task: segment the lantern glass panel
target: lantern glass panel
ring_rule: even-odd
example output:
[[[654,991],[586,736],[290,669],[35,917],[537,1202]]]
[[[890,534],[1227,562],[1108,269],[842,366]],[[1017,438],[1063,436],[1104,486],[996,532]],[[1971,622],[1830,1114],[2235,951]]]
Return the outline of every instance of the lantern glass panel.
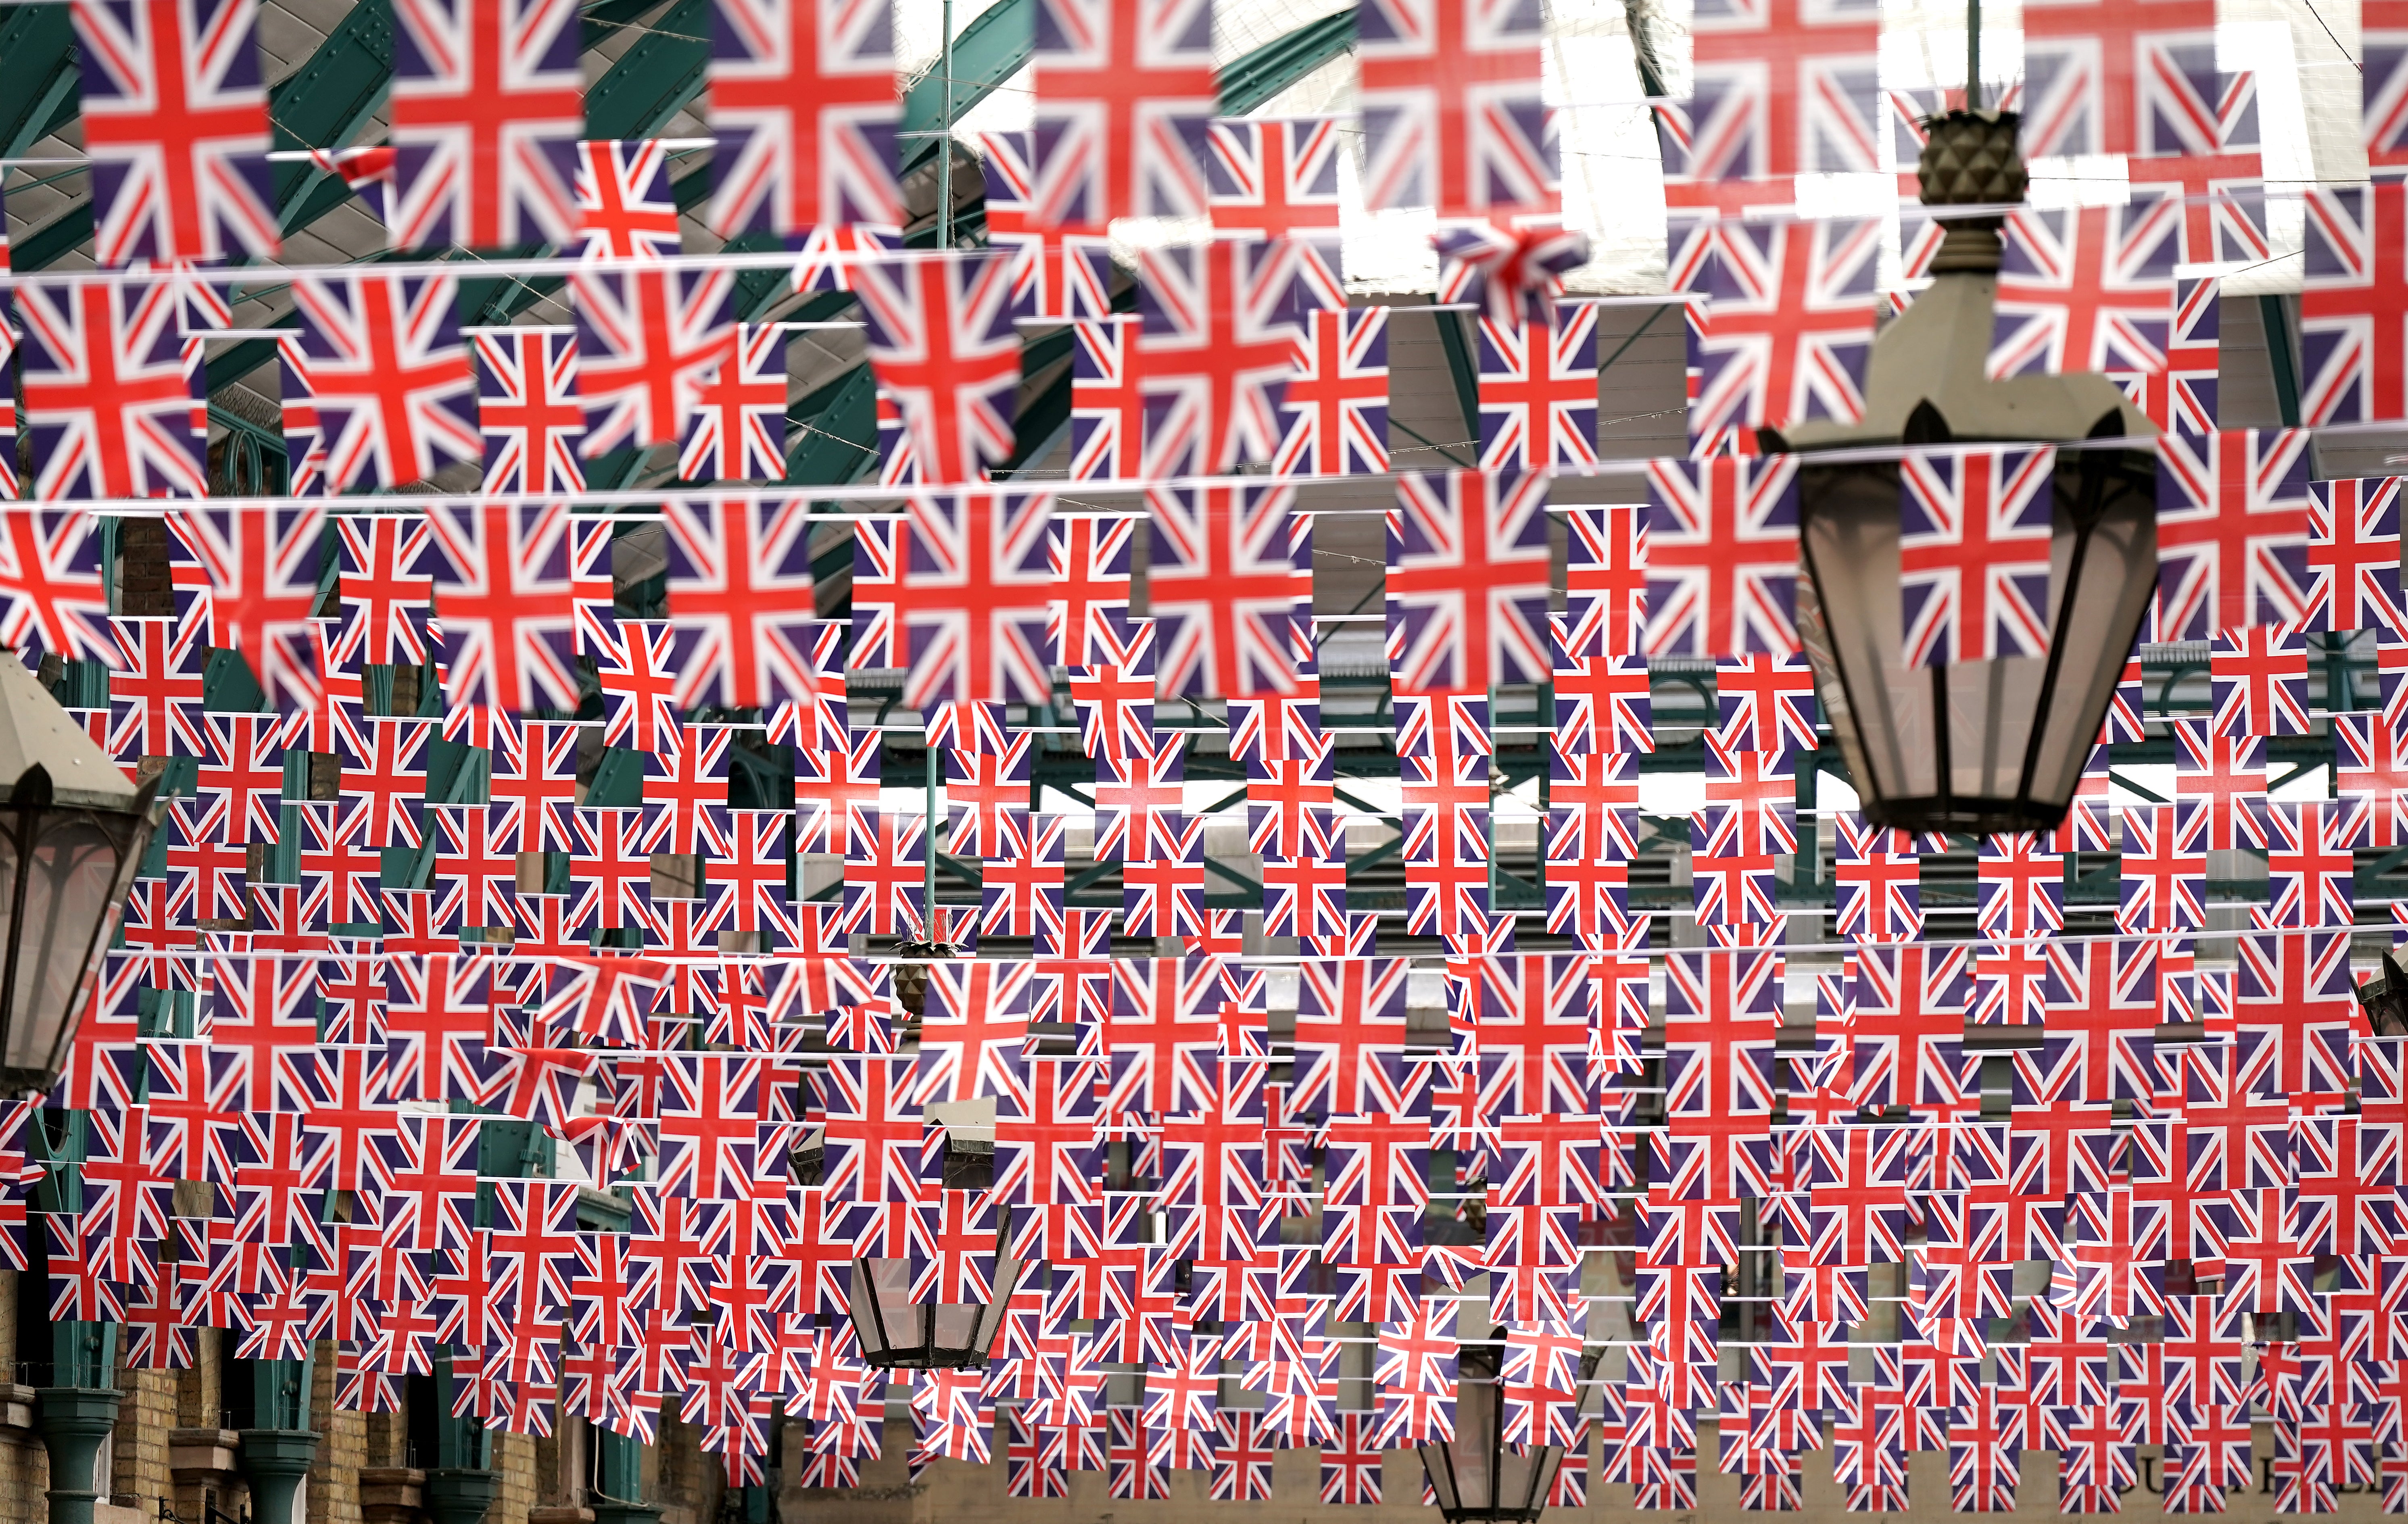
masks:
[[[2115,452],[2066,450],[2056,467],[2049,596],[2052,653],[1910,669],[1904,662],[1900,594],[1899,472],[1893,462],[1801,467],[1801,547],[1812,585],[1800,585],[1799,634],[1869,819],[1905,829],[1984,833],[2044,829],[2063,819],[2155,587],[2155,506],[2147,470]]]
[[[37,836],[24,866],[22,897],[7,906],[8,924],[0,929],[0,947],[15,942],[16,978],[9,994],[7,1043],[0,1060],[9,1069],[58,1069],[78,1003],[88,995],[84,985],[121,893],[121,845],[84,811],[47,811],[33,823]],[[11,843],[0,883],[13,888],[19,864]]]

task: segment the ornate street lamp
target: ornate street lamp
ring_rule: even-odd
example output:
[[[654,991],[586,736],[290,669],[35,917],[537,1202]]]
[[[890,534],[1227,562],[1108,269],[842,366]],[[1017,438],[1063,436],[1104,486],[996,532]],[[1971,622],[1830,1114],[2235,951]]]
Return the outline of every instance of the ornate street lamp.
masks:
[[[1459,1358],[1455,1438],[1417,1447],[1442,1517],[1449,1524],[1532,1524],[1544,1510],[1567,1449],[1557,1445],[1514,1446],[1502,1442],[1503,1389],[1499,1375],[1499,1344],[1466,1345]],[[1588,1382],[1597,1365],[1597,1352],[1584,1353],[1579,1365],[1583,1408],[1588,1406]]]
[[[2061,449],[2054,463],[2046,654],[1912,668],[1904,662],[1900,581],[1900,470],[1896,459],[1851,458],[1898,446],[2062,444],[2153,436],[2157,431],[2106,377],[2092,373],[1987,379],[2001,217],[1954,218],[1933,264],[1934,284],[1881,334],[1870,357],[1862,423],[1800,423],[1783,436],[1767,430],[1766,449],[1799,454],[1799,524],[1806,577],[1799,587],[1799,634],[1869,820],[1899,829],[1982,833],[2046,829],[2063,819],[2148,605],[2156,580],[2155,460],[2147,447]],[[1918,170],[1925,205],[1997,207],[2021,201],[2025,187],[2014,113],[1959,111],[1933,120]]]
[[[0,778],[14,779],[0,790],[0,1089],[14,1096],[47,1094],[64,1066],[131,884],[158,820],[152,810],[156,778],[136,787],[50,696],[15,652],[0,651]]]
[[[882,1369],[977,1370],[985,1368],[1025,1266],[1015,1257],[1000,1257],[992,1282],[993,1299],[981,1303],[919,1303],[912,1297],[910,1261],[899,1259],[855,1259],[848,1298],[862,1356],[869,1365]]]

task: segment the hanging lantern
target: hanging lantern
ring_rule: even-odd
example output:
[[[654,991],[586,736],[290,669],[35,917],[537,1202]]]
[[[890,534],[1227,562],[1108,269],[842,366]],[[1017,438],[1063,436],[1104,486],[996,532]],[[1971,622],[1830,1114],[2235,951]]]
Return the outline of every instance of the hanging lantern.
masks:
[[[1459,1359],[1455,1434],[1451,1440],[1416,1446],[1443,1519],[1449,1524],[1531,1524],[1543,1513],[1567,1450],[1558,1445],[1515,1446],[1503,1442],[1503,1389],[1499,1376],[1499,1342],[1465,1346]],[[1589,1408],[1588,1385],[1598,1362],[1598,1351],[1584,1352],[1579,1366],[1584,1413]],[[1491,1339],[1503,1339],[1500,1330]]]
[[[854,1260],[849,1291],[850,1309],[864,1360],[880,1369],[975,1370],[986,1367],[1024,1267],[1015,1257],[999,1257],[992,1284],[992,1300],[981,1303],[921,1303],[912,1299],[910,1261],[889,1258]]]
[[[1954,218],[1932,265],[1934,283],[1880,335],[1870,356],[1862,423],[1807,423],[1764,439],[1767,449],[1797,453],[1803,578],[1799,589],[1799,635],[1869,821],[1905,830],[1983,833],[2049,829],[2064,818],[2155,591],[2156,460],[2151,449],[2101,446],[2057,450],[2052,477],[2041,486],[2050,518],[2044,651],[1927,665],[1908,663],[1901,594],[1901,464],[1881,447],[2008,449],[2151,436],[2157,431],[2103,375],[1987,377],[2002,218]],[[2022,200],[2026,176],[2014,150],[2015,115],[1959,111],[1933,121],[1919,169],[1925,205],[1995,207]]]
[[[0,1088],[15,1097],[46,1094],[61,1074],[97,982],[98,965],[118,924],[129,888],[158,821],[153,810],[156,778],[136,786],[50,695],[15,652],[0,651],[0,777],[15,780],[0,790]]]

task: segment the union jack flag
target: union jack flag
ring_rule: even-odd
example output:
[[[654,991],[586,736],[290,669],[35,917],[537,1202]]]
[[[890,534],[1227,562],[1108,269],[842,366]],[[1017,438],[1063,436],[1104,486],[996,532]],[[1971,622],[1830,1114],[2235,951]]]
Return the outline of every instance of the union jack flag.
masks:
[[[54,653],[67,660],[109,660],[116,648],[108,628],[108,601],[99,564],[100,540],[95,520],[80,509],[0,508],[0,648],[36,656]]]
[[[2369,806],[2365,800],[2269,802],[2263,807],[2267,834],[2270,902],[2251,906],[2253,924],[2268,927],[2344,927],[2354,921],[2354,850],[2366,845],[2370,833]]]
[[[1286,427],[1271,464],[1274,475],[1384,474],[1391,466],[1387,444],[1389,374],[1386,335],[1387,306],[1314,308],[1305,313],[1306,332],[1297,344],[1295,366],[1279,405]]]
[[[472,337],[479,376],[479,420],[483,441],[485,475],[481,490],[494,494],[580,491],[586,484],[578,453],[585,432],[585,415],[579,403],[577,335],[573,329],[526,328],[477,331]]]
[[[1136,216],[1201,217],[1209,213],[1209,123],[1218,113],[1211,64],[1211,7],[1208,0],[1043,0],[1035,62],[1037,181],[1029,218],[1037,227],[1100,232],[1114,218]]]
[[[1542,681],[1552,670],[1546,605],[1549,581],[1545,505],[1549,481],[1543,473],[1451,471],[1442,476],[1406,474],[1398,478],[1398,506],[1387,515],[1386,618],[1389,662],[1399,692],[1480,692],[1502,684]]]
[[[1907,833],[1868,824],[1862,816],[1852,811],[1839,814],[1835,870],[1838,891],[1837,931],[1851,941],[1908,942],[1920,934],[1922,924],[1919,898],[1919,859]]]
[[[1687,101],[1656,103],[1655,115],[1667,178],[1698,182],[1772,179],[1784,183],[1799,173],[1878,170],[1881,166],[1875,117],[1880,108],[1877,7],[1866,0],[1814,7],[1793,0],[1716,0],[1695,17],[1695,84]]]
[[[2194,930],[2203,928],[2206,862],[2202,825],[2191,823],[2207,806],[2188,801],[2173,805],[2126,805],[2121,811],[2121,889],[2116,921],[2119,930],[2128,932]]]
[[[1781,656],[1796,654],[1795,584],[1798,567],[1796,463],[1786,456],[1750,461],[1722,456],[1699,461],[1656,460],[1648,465],[1646,623],[1641,636],[1644,655],[1710,658],[1760,651]]]
[[[1598,413],[1596,306],[1590,304],[1556,304],[1550,320],[1501,322],[1485,315],[1479,320],[1478,393],[1482,468],[1523,470],[1595,465]]]
[[[705,77],[710,120],[718,141],[712,166],[714,192],[706,221],[724,237],[756,230],[796,235],[830,223],[898,223],[904,219],[897,147],[902,115],[896,84],[892,6],[883,0],[853,0],[832,6],[796,6],[779,0],[715,0],[711,54]]]
[[[19,285],[16,310],[26,339],[22,354],[25,429],[31,437],[36,501],[73,498],[204,496],[208,491],[202,444],[193,421],[203,400],[198,345],[186,346],[178,330],[178,298],[174,281],[130,278],[72,286]]]
[[[448,693],[453,702],[514,712],[548,705],[574,711],[580,688],[572,661],[574,620],[567,563],[568,512],[566,505],[507,506],[495,505],[436,503],[426,508],[430,535],[417,568],[432,576],[449,669]]]
[[[318,604],[318,563],[326,514],[317,508],[273,508],[244,513],[222,508],[188,508],[165,520],[185,556],[199,564],[210,593],[199,605],[209,645],[243,652],[258,672],[266,672],[278,636],[304,629]]]
[[[1559,173],[1557,147],[1541,91],[1541,19],[1526,8],[1484,0],[1422,5],[1379,0],[1364,7],[1357,21],[1361,64],[1365,205],[1371,209],[1434,207],[1440,219],[1475,218],[1510,210],[1555,211]],[[1469,89],[1466,71],[1476,71],[1481,85]]]
[[[337,534],[344,621],[332,653],[335,661],[422,665],[428,660],[430,629],[433,595],[433,577],[417,570],[426,553],[430,532],[423,516],[415,515],[335,516]]]
[[[1907,665],[1930,666],[2045,654],[2048,646],[2049,567],[2056,451],[2041,449],[1908,454],[1900,460],[1900,589]]]
[[[1060,232],[1036,210],[1041,194],[1076,165],[1054,164],[1054,173],[1041,179],[1033,158],[1032,135],[1025,131],[978,133],[985,188],[989,247],[1006,251],[1012,270],[1013,317],[1068,321],[1109,318],[1112,311],[1109,238],[1099,231],[1082,234]]]
[[[985,491],[913,497],[905,520],[856,523],[853,668],[906,668],[905,700],[917,707],[946,702],[1043,702],[1051,690],[1047,614],[1054,580],[1049,556],[1052,495]]]
[[[1566,618],[1569,634],[1568,649],[1584,656],[1638,654],[1647,619],[1645,510],[1634,505],[1588,508],[1571,508],[1559,515],[1567,527]]]
[[[1254,235],[1284,246],[1294,269],[1294,299],[1299,311],[1347,306],[1339,267],[1340,197],[1338,162],[1343,133],[1340,118],[1216,118],[1211,125],[1211,212],[1215,230]]]
[[[817,669],[811,648],[822,628],[814,618],[809,503],[801,498],[752,500],[671,497],[664,501],[668,620],[680,636],[675,699],[678,706],[767,707],[814,693]]]
[[[79,45],[83,142],[93,176],[94,262],[104,266],[189,258],[215,261],[244,255],[275,259],[281,249],[277,204],[266,156],[269,146],[266,93],[256,50],[258,0],[142,0],[112,5],[81,0],[69,8]]]
[[[394,489],[430,477],[444,461],[480,461],[482,447],[474,414],[475,382],[453,311],[457,290],[456,278],[360,275],[294,277],[293,293],[301,319],[301,370],[315,405],[326,452],[325,479],[329,491],[342,491],[373,472],[370,484]]]
[[[2157,371],[2166,368],[2173,300],[2173,267],[2179,258],[2180,200],[2136,188],[2130,206],[2045,210],[2021,207],[2008,219],[1996,305],[1996,324],[1986,370],[1993,378],[2037,372]]]
[[[1876,318],[1875,278],[1884,226],[1878,219],[1719,222],[1713,235],[1713,253],[1697,285],[1713,298],[1710,307],[1691,310],[1687,342],[1697,387],[1688,410],[1693,453],[1705,453],[1737,431],[1761,426],[1779,430],[1817,418],[1853,423],[1864,415],[1863,385]]]
[[[2330,719],[2336,748],[2335,793],[2344,799],[2364,799],[2371,808],[2369,846],[2387,849],[2408,843],[2408,744],[2377,716],[2338,714]]]
[[[1558,743],[1577,752],[1648,753],[1654,750],[1651,690],[1645,662],[1638,657],[1573,656],[1563,648],[1567,634],[1560,616],[1551,616],[1555,641],[1554,732]]]
[[[1285,262],[1271,246],[1247,239],[1219,238],[1208,244],[1148,248],[1140,254],[1138,364],[1147,412],[1141,463],[1146,476],[1229,472],[1242,463],[1273,461],[1284,432],[1278,412],[1294,364],[1300,326],[1284,278]]]
[[[1049,632],[1056,660],[1068,668],[1088,667],[1107,654],[1129,649],[1125,628],[1128,624],[1132,550],[1140,517],[1132,515],[1082,516],[1055,519],[1049,527],[1048,549],[1049,566],[1060,595],[1049,603]]]
[[[1247,486],[1149,490],[1146,502],[1152,520],[1148,593],[1157,638],[1157,691],[1164,696],[1217,696],[1227,698],[1296,694],[1304,688],[1295,654],[1296,621],[1309,614],[1312,582],[1310,556],[1310,520],[1291,516],[1294,488]]]
[[[2214,730],[2220,737],[2303,735],[2310,732],[2306,634],[2296,627],[2258,625],[2218,633],[2210,655],[2211,691],[2214,708]]]
[[[574,188],[576,150],[584,129],[580,22],[574,7],[549,0],[398,0],[394,7],[394,65],[390,112],[394,179],[386,214],[390,247],[399,249],[442,246],[498,248],[524,243],[576,244],[580,222]]]
[[[896,400],[924,480],[941,486],[975,480],[1011,453],[1021,352],[1010,308],[1010,263],[992,252],[955,252],[935,259],[869,262],[854,266],[853,280],[867,325],[869,359],[880,384]]]
[[[2178,434],[2160,436],[2158,451],[2158,585],[2152,639],[2205,641],[2227,630],[2302,620],[2311,607],[2310,546],[2314,535],[2306,430],[2220,431],[2197,439]]]
[[[2123,388],[2128,400],[2164,432],[2178,430],[2195,437],[2215,430],[2220,354],[2220,281],[2213,278],[2178,278],[2165,365],[2161,370],[2124,372],[2110,377]]]
[[[2408,182],[2386,178],[2358,186],[2311,187],[2308,192],[2300,320],[2300,420],[2310,425],[2387,420],[2408,415],[2408,325],[2403,325],[2403,268],[2408,268]]]
[[[2166,5],[2142,16],[2120,13],[2100,0],[2074,0],[2046,7],[2027,22],[2022,143],[2026,155],[2100,153],[2143,154],[2210,151],[2217,141],[2214,7],[2203,0]]]
[[[718,376],[738,343],[733,313],[735,272],[724,269],[699,270],[570,271],[569,279],[578,327],[578,390],[588,413],[581,452],[589,458],[620,449],[676,443],[707,384]]]
[[[2398,477],[2312,481],[2309,518],[2311,537],[2306,555],[2308,584],[2305,627],[2312,631],[2386,630],[2398,634],[2408,633],[2408,600],[2402,599]]]
[[[1145,428],[1144,392],[1136,340],[1140,320],[1116,318],[1076,321],[1070,325],[1073,344],[1071,435],[1069,474],[1074,479],[1135,478],[1144,475],[1141,463]]]
[[[668,148],[658,139],[580,141],[574,164],[574,193],[581,229],[580,256],[589,260],[642,260],[673,258],[680,253],[679,211],[670,187]]]
[[[731,348],[718,364],[696,379],[680,457],[679,475],[683,480],[781,480],[785,470],[786,334],[777,324],[738,324]]]

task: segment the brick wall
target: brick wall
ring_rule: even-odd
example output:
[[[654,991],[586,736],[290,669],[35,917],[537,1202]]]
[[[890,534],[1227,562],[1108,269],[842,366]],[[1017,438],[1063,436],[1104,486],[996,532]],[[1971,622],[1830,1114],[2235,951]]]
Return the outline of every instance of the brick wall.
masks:
[[[361,1413],[336,1410],[333,1403],[337,1383],[334,1343],[322,1339],[316,1344],[311,1386],[311,1426],[322,1435],[305,1491],[308,1524],[364,1524],[358,1472],[365,1466],[380,1462],[370,1460],[367,1420]]]
[[[122,1395],[112,1449],[112,1492],[130,1495],[148,1518],[157,1519],[159,1500],[174,1500],[174,1487],[169,1469],[168,1434],[177,1427],[179,1372],[127,1369],[122,1365],[122,1349],[115,1385]]]

